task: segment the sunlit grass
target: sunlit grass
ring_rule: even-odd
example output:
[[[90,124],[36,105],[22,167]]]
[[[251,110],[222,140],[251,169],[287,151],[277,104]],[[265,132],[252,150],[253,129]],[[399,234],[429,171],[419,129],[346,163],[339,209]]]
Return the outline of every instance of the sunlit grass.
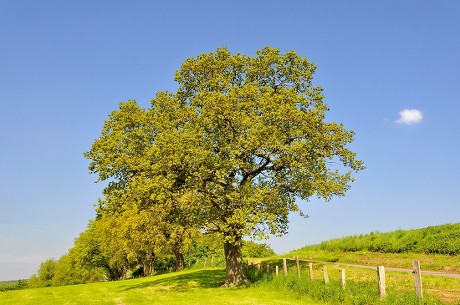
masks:
[[[215,305],[239,304],[248,305],[303,304],[319,304],[305,298],[283,291],[278,291],[262,286],[234,289],[219,288],[224,279],[225,273],[222,269],[204,269],[202,270],[192,270],[138,279],[122,281],[70,286],[29,289],[4,292],[0,293],[0,304],[23,305],[29,304],[38,305],[60,304],[67,305],[122,305],[165,304],[180,305],[184,304]]]
[[[307,277],[298,278],[295,274],[291,273],[286,277],[280,276],[267,280],[261,282],[260,285],[279,291],[285,291],[299,295],[304,295],[327,304],[353,304],[372,305],[370,304],[380,305],[440,305],[444,303],[426,295],[423,302],[420,302],[413,293],[401,291],[389,291],[384,299],[380,298],[378,291],[374,285],[370,282],[363,281],[357,282],[353,280],[349,280],[344,288],[340,284],[337,280],[333,280],[327,285],[321,279],[311,280]]]
[[[411,269],[413,261],[420,257],[420,255],[410,254],[381,254],[381,258],[375,253],[354,252],[356,253],[344,253],[321,251],[313,251],[309,252],[302,249],[277,257],[273,257],[264,261],[263,263],[269,263],[273,274],[276,264],[279,268],[280,276],[283,276],[281,257],[292,258],[287,261],[290,274],[296,274],[296,270],[295,261],[291,259],[298,255],[300,260],[316,260],[334,262],[339,264],[326,264],[331,283],[339,284],[340,276],[339,269],[345,269],[346,277],[347,281],[351,283],[367,285],[372,288],[376,294],[378,291],[376,269],[367,269],[342,265],[339,263],[351,263],[372,266],[382,265],[388,267],[395,267]],[[438,276],[422,275],[422,279],[424,295],[429,298],[439,300],[446,303],[460,304],[460,279],[448,278]],[[386,272],[386,287],[388,293],[407,293],[415,295],[414,281],[413,274],[405,272],[387,271]],[[422,269],[429,270],[425,265],[432,266],[437,262],[437,254],[430,257],[421,255],[421,259]],[[313,263],[313,278],[321,282],[324,276],[323,274],[322,263]],[[300,262],[302,277],[309,278],[308,262]],[[423,263],[432,260],[432,265]],[[263,265],[260,269],[266,269]],[[443,270],[438,268],[433,270]]]
[[[334,261],[352,263],[376,266],[379,265],[403,268],[412,268],[412,264],[414,260],[419,260],[423,269],[435,271],[456,272],[460,272],[460,261],[458,256],[450,255],[433,254],[413,253],[381,253],[366,251],[347,252],[333,251],[328,251],[307,247],[301,249],[292,251],[284,256],[291,257],[298,256],[303,259],[313,259],[327,261]]]

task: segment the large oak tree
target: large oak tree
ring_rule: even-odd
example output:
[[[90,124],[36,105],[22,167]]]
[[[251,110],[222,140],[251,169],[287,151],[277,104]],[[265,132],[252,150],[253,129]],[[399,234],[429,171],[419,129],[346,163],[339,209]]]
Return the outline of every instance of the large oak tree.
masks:
[[[152,101],[152,106],[143,112],[131,101],[132,115],[144,118],[134,129],[129,124],[121,128],[120,136],[108,145],[103,138],[114,129],[104,129],[102,138],[96,141],[87,157],[93,160],[89,168],[103,179],[114,179],[111,185],[119,189],[128,188],[149,194],[148,205],[163,205],[166,200],[171,209],[187,217],[188,221],[209,232],[217,232],[223,235],[226,264],[226,286],[237,286],[246,282],[242,264],[242,240],[245,235],[263,237],[267,234],[283,234],[287,230],[289,212],[300,211],[297,199],[307,200],[313,196],[328,200],[334,196],[343,196],[353,180],[351,173],[363,169],[363,164],[346,146],[353,141],[353,131],[347,130],[340,124],[326,121],[327,106],[323,101],[322,89],[312,84],[315,66],[292,51],[281,54],[279,50],[265,47],[252,57],[239,54],[232,54],[224,48],[186,60],[176,74],[175,79],[179,86],[176,93],[160,92]],[[133,117],[127,120],[139,120]]]

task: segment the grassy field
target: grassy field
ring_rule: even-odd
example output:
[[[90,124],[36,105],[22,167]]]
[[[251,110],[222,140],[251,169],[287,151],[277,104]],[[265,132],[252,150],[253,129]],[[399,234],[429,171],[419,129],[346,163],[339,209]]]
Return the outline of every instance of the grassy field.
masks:
[[[459,256],[455,254],[458,243],[459,225],[444,225],[424,229],[386,233],[376,233],[323,242],[319,245],[305,247],[286,254],[265,259],[262,263],[270,265],[270,273],[264,275],[254,267],[251,271],[253,283],[250,288],[228,289],[219,288],[224,279],[224,271],[220,268],[196,269],[132,280],[81,285],[0,292],[0,304],[86,304],[134,305],[151,304],[301,304],[360,304],[397,305],[420,304],[415,297],[412,273],[386,271],[387,299],[381,300],[378,293],[376,270],[333,264],[331,263],[347,263],[371,266],[397,267],[411,269],[414,260],[419,260],[423,270],[460,273],[460,263]],[[423,275],[424,304],[460,304],[460,279]],[[323,279],[322,263],[314,263],[313,268],[313,281],[309,278],[307,262],[301,262],[301,279],[296,278],[295,261],[289,260],[289,274],[286,278],[282,274],[282,258],[293,258],[297,256],[302,260],[325,261],[329,271],[330,284],[325,285]],[[339,269],[345,269],[347,282],[346,288],[342,288],[339,282]],[[427,247],[434,235],[437,239],[437,246]],[[275,265],[280,268],[280,276],[274,276]],[[446,253],[442,253],[440,245],[445,245]],[[265,265],[259,270],[267,270]],[[198,265],[193,268],[202,268]]]
[[[419,260],[421,263],[422,269],[426,270],[446,272],[453,272],[460,273],[460,260],[458,255],[427,254],[421,253],[380,253],[367,251],[365,250],[352,252],[332,251],[323,250],[313,247],[306,247],[301,249],[292,251],[284,255],[286,257],[293,257],[298,256],[304,259],[311,259],[325,261],[350,263],[374,266],[382,266],[404,268],[412,268],[413,260]]]
[[[389,232],[391,233],[376,233],[342,238],[324,242],[318,245],[308,246],[277,257],[273,257],[269,261],[272,266],[277,265],[282,267],[281,257],[292,258],[297,256],[304,260],[316,260],[328,262],[348,263],[371,266],[381,266],[412,269],[414,259],[420,261],[422,270],[438,271],[449,273],[460,273],[460,262],[459,255],[454,253],[458,252],[460,236],[460,224],[450,224],[415,230]],[[424,291],[424,295],[452,304],[460,304],[460,280],[434,276],[423,275],[422,278]],[[332,279],[338,282],[339,276],[339,269],[346,269],[347,280],[359,283],[371,283],[376,287],[376,271],[367,269],[329,264],[328,266]],[[413,277],[411,273],[393,272],[387,272],[387,291],[413,292]],[[315,264],[314,274],[315,278],[322,278],[322,264]],[[302,269],[306,274],[307,264],[303,262]],[[294,271],[294,262],[290,260],[290,269]],[[430,245],[433,240],[437,241]]]
[[[433,226],[411,230],[400,230],[386,233],[374,232],[364,235],[359,235],[346,237],[322,242],[318,245],[306,247],[307,248],[313,248],[321,250],[330,251],[351,252],[364,251],[380,253],[410,253],[429,254],[460,255],[460,224],[445,224],[443,225]]]
[[[218,305],[237,304],[258,305],[293,304],[314,305],[319,303],[285,291],[277,291],[268,286],[258,285],[249,288],[229,289],[219,288],[224,279],[224,271],[220,269],[204,269],[200,270],[191,270],[138,279],[113,282],[98,283],[82,285],[29,289],[13,291],[0,292],[0,304],[11,305],[24,305],[28,304],[39,305],[57,304],[68,305],[118,305],[169,304],[173,305],[190,304],[204,305],[209,304]]]
[[[315,279],[311,280],[305,276],[298,279],[296,274],[292,272],[286,277],[281,275],[263,284],[272,287],[275,291],[286,291],[296,295],[307,295],[311,298],[321,301],[324,304],[372,305],[442,305],[449,304],[431,296],[425,296],[423,301],[418,300],[413,292],[392,289],[387,291],[386,298],[381,299],[376,286],[373,282],[363,278],[348,279],[345,287],[342,287],[336,277],[330,279],[329,283],[325,284],[323,280],[315,274]]]
[[[331,297],[330,303],[335,304],[379,304],[378,297],[377,270],[332,264],[313,263],[313,284],[309,279],[308,262],[300,262],[302,287],[298,287],[299,284],[295,283],[296,275],[295,260],[288,260],[288,271],[291,283],[281,285],[296,287],[309,297],[319,301]],[[422,275],[424,297],[431,302],[426,304],[460,304],[460,279],[448,278],[429,275]],[[413,274],[404,272],[394,272],[386,270],[386,286],[387,294],[393,297],[384,304],[402,304],[415,295]],[[303,251],[295,251],[283,256],[291,259],[297,255],[301,259],[306,260],[310,259],[327,261],[331,258],[330,262],[337,262],[337,258],[340,253],[329,253],[325,252],[317,253],[307,253]],[[277,256],[262,262],[262,271],[266,268],[264,264],[268,263],[272,272],[278,265],[280,276],[275,281],[283,281],[282,260]],[[394,267],[397,262],[401,262],[401,267],[411,268],[412,265],[407,266],[404,261],[408,260],[412,263],[411,258],[398,258],[393,255],[384,259],[387,267]],[[347,285],[350,291],[345,290],[337,289],[340,285],[340,269],[345,269]],[[323,265],[327,266],[330,281],[332,285],[326,289],[323,279]],[[370,266],[377,266],[376,262],[383,262],[378,258],[371,257],[363,259]],[[345,259],[339,259],[338,262],[362,262],[350,255]],[[395,301],[399,298],[406,301],[401,302]],[[353,302],[354,298],[358,303]],[[355,293],[360,290],[360,294]],[[343,302],[344,298],[348,300]]]

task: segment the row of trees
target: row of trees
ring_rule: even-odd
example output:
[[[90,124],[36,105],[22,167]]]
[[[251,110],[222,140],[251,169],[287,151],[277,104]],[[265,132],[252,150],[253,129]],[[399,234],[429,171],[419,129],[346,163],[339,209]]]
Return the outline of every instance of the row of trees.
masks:
[[[108,280],[115,280],[149,275],[156,273],[162,273],[183,268],[185,264],[190,267],[197,265],[201,268],[206,261],[208,267],[213,261],[215,266],[223,260],[222,239],[217,235],[196,234],[184,253],[184,260],[178,262],[173,250],[174,245],[166,242],[159,252],[156,252],[154,257],[146,263],[144,254],[141,250],[137,253],[129,246],[123,248],[124,244],[128,244],[124,237],[113,240],[113,234],[105,235],[107,228],[101,227],[99,221],[90,221],[87,230],[82,233],[75,239],[74,246],[63,256],[57,260],[52,258],[42,262],[36,274],[31,277],[28,281],[8,287],[8,289],[20,289],[24,287],[40,287],[69,285]],[[259,244],[252,241],[244,241],[243,246],[243,253],[245,257],[265,257],[275,255],[274,251],[266,244]],[[116,252],[113,248],[118,245]]]
[[[143,274],[152,274],[155,258],[166,249],[174,254],[177,270],[184,267],[184,256],[194,240],[203,234],[218,236],[222,243],[226,267],[225,286],[237,286],[245,283],[242,248],[244,237],[263,238],[270,234],[281,235],[287,231],[289,212],[301,212],[296,199],[307,200],[313,196],[328,200],[333,196],[343,196],[353,180],[351,172],[362,170],[364,164],[345,146],[353,141],[353,131],[346,130],[341,124],[324,121],[328,107],[323,101],[322,88],[314,86],[312,82],[315,66],[292,51],[281,54],[279,50],[265,47],[253,57],[231,53],[224,48],[187,59],[174,76],[179,86],[176,92],[159,91],[148,109],[141,108],[135,101],[121,103],[119,109],[112,112],[105,123],[100,136],[85,155],[91,162],[89,167],[91,172],[98,175],[98,181],[106,181],[107,185],[97,208],[96,220],[78,240],[84,240],[97,231],[98,243],[97,252],[91,242],[82,242],[87,248],[81,249],[77,240],[76,261],[81,265],[89,264],[104,269],[111,279],[123,277],[127,268],[137,264],[142,265]]]
[[[119,109],[111,113],[103,128],[101,136],[84,155],[91,160],[90,171],[98,176],[98,181],[108,181],[103,198],[99,203],[96,221],[103,232],[114,244],[107,243],[105,249],[115,261],[142,261],[145,275],[151,273],[153,259],[167,243],[174,254],[179,269],[183,267],[183,255],[194,237],[202,233],[217,234],[222,237],[226,268],[225,286],[236,286],[246,282],[242,262],[242,249],[243,237],[263,238],[270,234],[281,235],[287,231],[289,212],[301,211],[295,199],[307,200],[313,196],[328,200],[333,196],[343,196],[353,180],[350,172],[364,169],[363,165],[345,145],[353,141],[353,131],[346,130],[341,124],[325,121],[327,106],[323,101],[322,89],[311,83],[316,66],[292,51],[281,54],[279,50],[265,47],[253,57],[231,53],[224,48],[187,59],[174,76],[179,86],[176,92],[159,91],[148,109],[143,109],[134,101],[122,102]]]

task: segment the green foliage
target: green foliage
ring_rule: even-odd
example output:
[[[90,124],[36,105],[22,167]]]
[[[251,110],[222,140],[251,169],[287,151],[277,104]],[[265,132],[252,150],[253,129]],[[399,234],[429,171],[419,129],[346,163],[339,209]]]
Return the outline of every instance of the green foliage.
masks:
[[[238,285],[245,281],[242,272],[242,236],[265,237],[269,234],[283,235],[288,229],[288,213],[302,210],[296,203],[296,197],[307,200],[313,196],[329,200],[334,196],[343,196],[353,180],[351,173],[364,169],[363,163],[346,146],[353,141],[354,132],[345,129],[342,124],[324,121],[328,107],[323,101],[322,89],[312,83],[316,66],[292,51],[283,54],[277,49],[265,47],[253,57],[231,53],[224,48],[187,59],[174,76],[179,88],[175,93],[159,92],[151,102],[151,108],[143,109],[133,101],[120,104],[119,110],[113,111],[105,123],[100,137],[84,155],[91,160],[90,171],[98,175],[99,181],[110,181],[98,208],[98,221],[102,222],[103,251],[111,254],[109,264],[118,270],[141,260],[151,260],[158,247],[161,234],[165,236],[178,262],[191,244],[192,236],[199,231],[222,234],[229,284]]]
[[[89,265],[80,261],[78,256],[74,249],[71,249],[68,254],[61,257],[57,262],[55,273],[52,282],[52,286],[72,285],[79,284],[101,281],[105,278],[105,269],[100,267]]]
[[[56,259],[51,258],[41,263],[36,275],[33,275],[29,280],[29,285],[32,287],[48,287],[53,285],[52,281],[55,274],[57,263]]]
[[[272,256],[276,254],[271,248],[268,244],[264,243],[259,244],[252,241],[245,241],[243,244],[242,250],[243,254],[243,257],[256,258],[262,258]]]
[[[1,281],[0,284],[0,292],[8,291],[13,290],[18,290],[25,289],[29,287],[27,280],[20,280],[16,281]]]
[[[58,260],[50,259],[43,263],[36,275],[32,276],[29,280],[31,287],[38,287],[71,285],[109,280],[115,280],[150,275],[154,273],[165,273],[176,269],[177,261],[171,250],[160,245],[166,243],[164,234],[152,231],[157,227],[148,221],[155,219],[144,214],[149,210],[144,210],[139,214],[135,209],[129,210],[125,209],[123,213],[133,212],[119,217],[101,217],[96,221],[91,221],[86,229],[75,241],[74,246],[67,253]],[[193,245],[187,253],[188,263],[193,264],[191,260],[203,257],[217,257],[221,254],[221,240],[215,235],[202,236],[195,234]],[[149,246],[156,247],[149,258],[146,254]],[[150,232],[152,240],[145,240],[142,236],[146,236]],[[120,237],[112,234],[129,234],[129,236]],[[134,216],[134,220],[126,219]],[[11,284],[7,289],[13,289]],[[126,248],[130,248],[129,253]]]
[[[110,279],[117,279],[126,276],[126,272],[133,267],[139,264],[152,265],[155,258],[156,253],[161,251],[165,243],[165,237],[159,226],[157,226],[158,215],[149,209],[138,210],[136,205],[128,206],[125,204],[118,212],[111,214],[104,214],[97,220],[95,224],[98,236],[101,254],[106,258],[107,268],[110,274]]]
[[[90,221],[86,230],[79,235],[79,237],[74,240],[74,247],[69,250],[68,253],[60,258],[57,263],[56,270],[53,280],[53,285],[57,286],[64,285],[69,285],[101,281],[111,272],[110,268],[107,263],[108,259],[101,251],[99,233],[93,221]]]
[[[217,259],[219,258],[223,259],[224,255],[222,247],[222,237],[218,234],[203,234],[194,238],[191,245],[189,249],[185,254],[187,265],[192,265],[194,264],[199,260],[203,261],[204,258],[210,259],[213,257]]]
[[[336,251],[353,252],[366,250],[367,251],[385,253],[414,253],[437,254],[456,255],[460,254],[460,224],[444,224],[446,225],[434,226],[420,229],[403,231],[403,230],[387,233],[372,233],[365,235],[347,237],[323,242],[317,246],[311,248],[317,248],[328,251]]]
[[[75,239],[74,243],[74,247],[68,252],[75,260],[77,264],[81,267],[89,269],[94,268],[108,268],[107,258],[103,254],[101,250],[101,241],[99,231],[94,220],[88,223],[87,229],[79,235],[79,237]]]
[[[322,89],[311,84],[315,66],[292,51],[281,54],[279,50],[267,47],[257,52],[257,56],[251,58],[239,54],[233,55],[224,48],[186,60],[176,75],[179,86],[177,103],[188,106],[191,125],[186,127],[195,134],[203,135],[203,139],[198,139],[202,152],[191,161],[202,166],[204,171],[199,174],[205,177],[198,189],[207,198],[200,204],[213,218],[205,220],[207,225],[223,234],[226,242],[239,242],[239,236],[265,235],[263,233],[280,234],[286,233],[288,212],[300,210],[295,203],[295,197],[307,199],[314,195],[327,199],[334,195],[343,195],[352,179],[348,172],[343,174],[329,169],[327,161],[336,158],[356,171],[362,169],[362,163],[354,158],[354,154],[344,146],[353,140],[353,132],[345,130],[340,124],[323,122],[328,107],[323,103]]]
[[[94,222],[90,222],[87,228],[74,242],[74,247],[71,248],[66,255],[62,256],[59,260],[50,259],[42,263],[36,275],[33,275],[29,280],[29,286],[36,287],[71,285],[101,281],[109,275],[111,271],[107,263],[108,259],[101,253],[99,236]]]

